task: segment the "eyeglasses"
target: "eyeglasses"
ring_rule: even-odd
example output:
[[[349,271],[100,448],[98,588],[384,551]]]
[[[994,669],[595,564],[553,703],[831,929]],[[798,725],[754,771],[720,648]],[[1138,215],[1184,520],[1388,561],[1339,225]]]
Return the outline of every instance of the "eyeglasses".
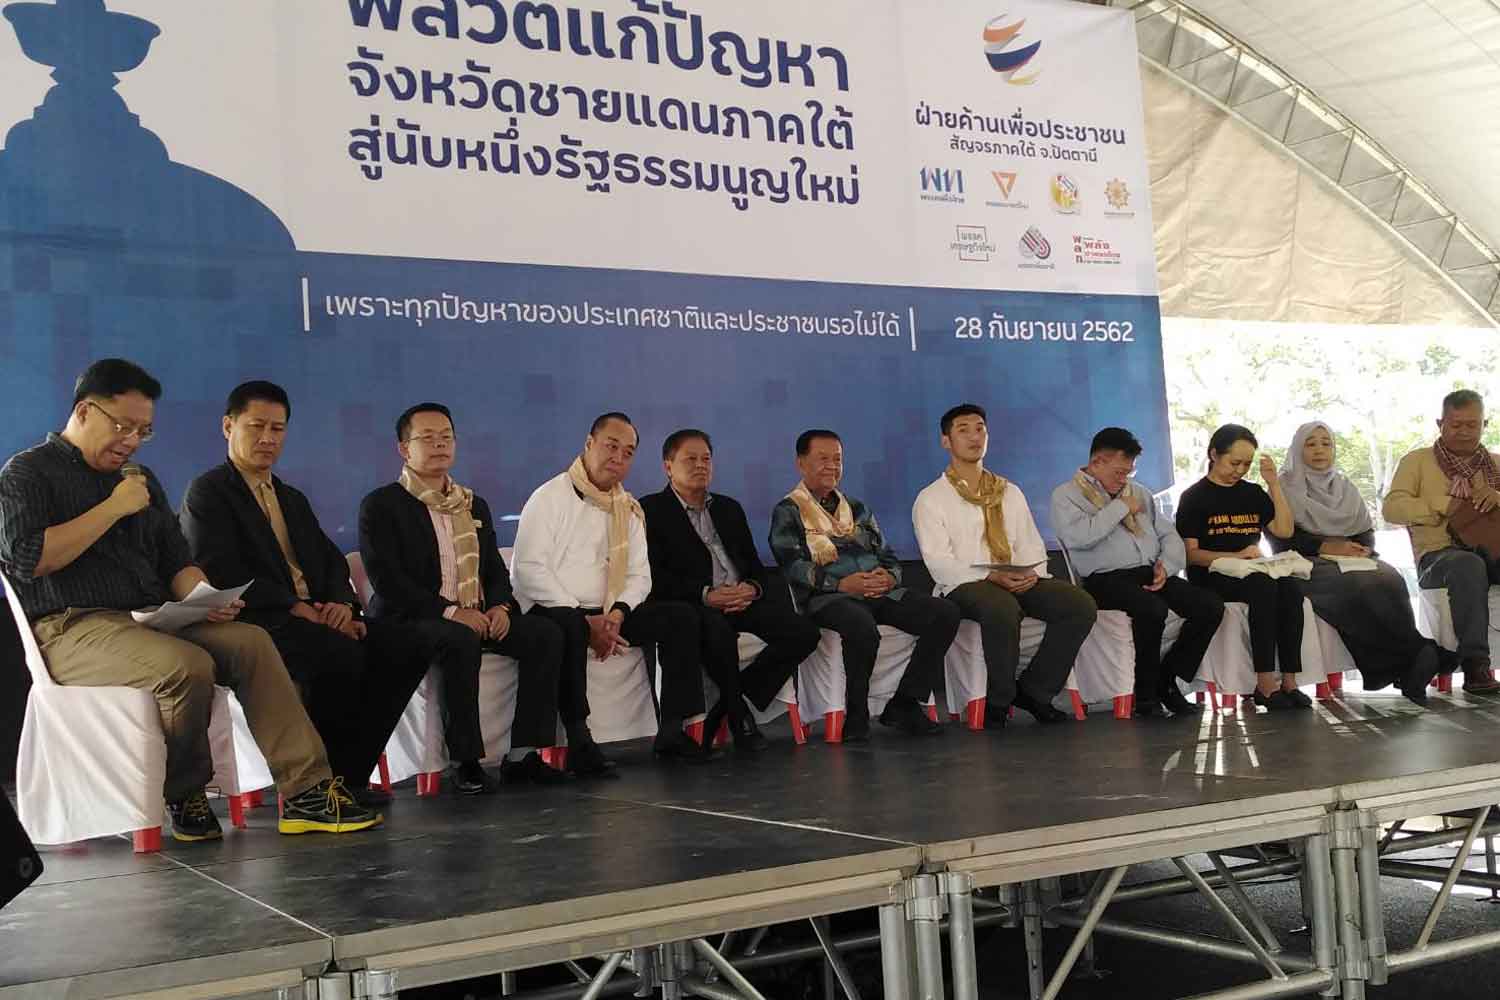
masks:
[[[140,443],[148,442],[154,435],[154,427],[150,423],[140,426],[128,425],[123,423],[97,403],[92,400],[86,400],[87,404],[98,410],[108,418],[117,437],[124,439],[135,435]]]
[[[417,442],[429,447],[439,443],[451,445],[455,440],[455,435],[449,431],[445,433],[414,435],[407,438],[407,442]]]

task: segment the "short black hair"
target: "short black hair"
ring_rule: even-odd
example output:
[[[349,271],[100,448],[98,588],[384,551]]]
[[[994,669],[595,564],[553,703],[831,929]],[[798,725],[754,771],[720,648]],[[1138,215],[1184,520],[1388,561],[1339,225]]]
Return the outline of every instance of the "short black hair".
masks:
[[[697,428],[685,428],[673,432],[665,440],[662,447],[662,461],[670,461],[680,446],[687,441],[694,438],[701,439],[707,447],[712,456],[713,450],[712,442],[708,433]]]
[[[232,390],[226,400],[225,415],[232,418],[244,412],[252,401],[260,401],[279,404],[284,408],[288,421],[291,415],[291,407],[288,395],[282,387],[272,382],[261,380],[252,380],[240,384]]]
[[[831,439],[842,444],[841,439],[837,433],[829,429],[823,428],[815,428],[803,431],[796,439],[796,454],[800,457],[806,456],[810,450],[811,444],[814,440],[822,438]]]
[[[590,436],[598,434],[606,424],[613,420],[621,421],[636,431],[637,443],[639,439],[639,432],[628,415],[618,411],[611,411],[597,416],[591,426],[589,432]]]
[[[1139,440],[1128,429],[1117,427],[1107,427],[1102,429],[1093,437],[1090,447],[1090,457],[1106,451],[1119,451],[1129,458],[1137,458],[1143,449]]]
[[[1482,394],[1470,389],[1458,389],[1446,395],[1443,400],[1442,412],[1445,414],[1452,410],[1464,409],[1476,405],[1482,410],[1484,406]]]
[[[945,436],[951,432],[952,425],[959,417],[972,415],[980,417],[987,424],[987,414],[983,407],[972,403],[963,403],[948,409],[940,419],[940,432]]]
[[[1215,453],[1224,454],[1236,443],[1243,440],[1255,447],[1259,447],[1257,438],[1248,428],[1241,425],[1231,423],[1220,426],[1211,437],[1208,448],[1208,456],[1211,462]]]
[[[396,422],[396,434],[398,442],[406,442],[411,423],[415,415],[428,412],[441,414],[449,420],[450,425],[454,425],[450,410],[442,404],[434,402],[423,402],[410,407],[399,416]]]
[[[90,397],[113,397],[132,391],[138,392],[153,401],[160,398],[162,391],[161,383],[138,365],[127,360],[116,358],[110,358],[94,361],[75,381],[74,406]]]

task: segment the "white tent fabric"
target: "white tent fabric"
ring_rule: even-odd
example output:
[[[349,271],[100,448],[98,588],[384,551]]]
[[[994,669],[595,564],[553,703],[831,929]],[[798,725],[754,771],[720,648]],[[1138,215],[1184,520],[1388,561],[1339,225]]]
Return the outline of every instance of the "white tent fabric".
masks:
[[[1283,150],[1274,147],[1251,128],[1165,74],[1142,63],[1151,175],[1151,197],[1163,315],[1291,322],[1482,326],[1489,322],[1436,275],[1408,245]]]

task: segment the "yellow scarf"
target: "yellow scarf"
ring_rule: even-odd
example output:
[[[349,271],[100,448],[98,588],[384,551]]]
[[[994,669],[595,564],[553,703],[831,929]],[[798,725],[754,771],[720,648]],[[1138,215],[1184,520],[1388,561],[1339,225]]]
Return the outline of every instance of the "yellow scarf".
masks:
[[[1073,481],[1080,489],[1087,500],[1094,505],[1096,510],[1101,510],[1113,500],[1094,482],[1085,469],[1081,469],[1073,476]],[[1123,520],[1123,524],[1132,534],[1141,535],[1143,531],[1138,519],[1137,513],[1127,513]],[[1130,489],[1128,482],[1125,489]]]
[[[977,490],[962,480],[951,466],[945,472],[946,478],[961,498],[982,508],[984,518],[986,543],[996,564],[1010,564],[1011,551],[1006,531],[1003,510],[1003,498],[1008,485],[1007,480],[987,470],[982,470]]]
[[[567,471],[572,484],[587,502],[608,514],[610,518],[607,537],[608,551],[606,563],[607,582],[604,610],[608,611],[613,606],[624,589],[629,567],[629,518],[633,515],[644,524],[644,513],[637,501],[618,483],[608,492],[601,491],[589,479],[581,456],[574,461]]]
[[[838,558],[837,548],[830,539],[846,537],[853,533],[855,526],[851,506],[842,494],[834,491],[839,500],[835,514],[831,516],[811,493],[801,481],[787,496],[798,506],[809,550],[815,563],[819,565],[828,565]]]
[[[479,574],[480,559],[476,523],[472,516],[473,492],[447,478],[442,492],[427,487],[410,468],[404,466],[398,481],[408,492],[426,505],[430,509],[450,516],[452,521],[452,542],[454,547],[457,572],[457,603],[462,609],[482,609],[483,592]]]

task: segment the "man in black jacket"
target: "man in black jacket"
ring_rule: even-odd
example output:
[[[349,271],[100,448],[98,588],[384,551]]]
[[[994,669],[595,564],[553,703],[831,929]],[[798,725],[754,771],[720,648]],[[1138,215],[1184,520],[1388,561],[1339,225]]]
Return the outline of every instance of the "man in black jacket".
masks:
[[[538,750],[556,744],[558,688],[564,636],[558,626],[538,615],[522,615],[497,546],[493,515],[484,499],[454,482],[449,474],[456,455],[456,437],[450,411],[439,403],[421,403],[406,410],[396,422],[396,437],[404,464],[399,480],[365,496],[359,512],[359,545],[374,594],[370,609],[373,619],[398,621],[437,642],[455,646],[458,655],[444,674],[446,732],[451,758],[461,763],[455,777],[459,791],[468,794],[491,789],[492,782],[478,765],[484,749],[477,711],[479,665],[482,651],[490,650],[518,660],[519,670],[511,748],[500,768],[504,781],[550,784],[565,780],[565,775],[541,761]]]
[[[669,483],[660,493],[643,497],[652,581],[651,599],[685,602],[699,609],[704,663],[717,665],[714,677],[738,677],[739,690],[724,690],[705,723],[705,741],[712,739],[720,719],[729,718],[736,749],[759,750],[766,744],[742,698],[764,711],[793,672],[820,642],[817,626],[765,593],[766,572],[760,560],[742,507],[734,498],[709,492],[712,476],[712,443],[706,431],[685,428],[670,435],[663,444],[662,461]],[[737,636],[746,632],[759,636],[767,645],[751,664],[738,674]]]
[[[228,443],[228,461],[191,481],[178,515],[194,558],[214,586],[228,588],[255,581],[242,597],[246,605],[239,619],[266,629],[292,676],[305,689],[309,715],[325,743],[332,769],[355,785],[349,792],[369,805],[389,800],[386,793],[367,788],[367,780],[430,660],[433,646],[411,630],[361,620],[344,555],[322,530],[306,496],[271,473],[284,443],[290,412],[289,398],[280,385],[256,380],[236,387],[229,395],[221,427]]]

